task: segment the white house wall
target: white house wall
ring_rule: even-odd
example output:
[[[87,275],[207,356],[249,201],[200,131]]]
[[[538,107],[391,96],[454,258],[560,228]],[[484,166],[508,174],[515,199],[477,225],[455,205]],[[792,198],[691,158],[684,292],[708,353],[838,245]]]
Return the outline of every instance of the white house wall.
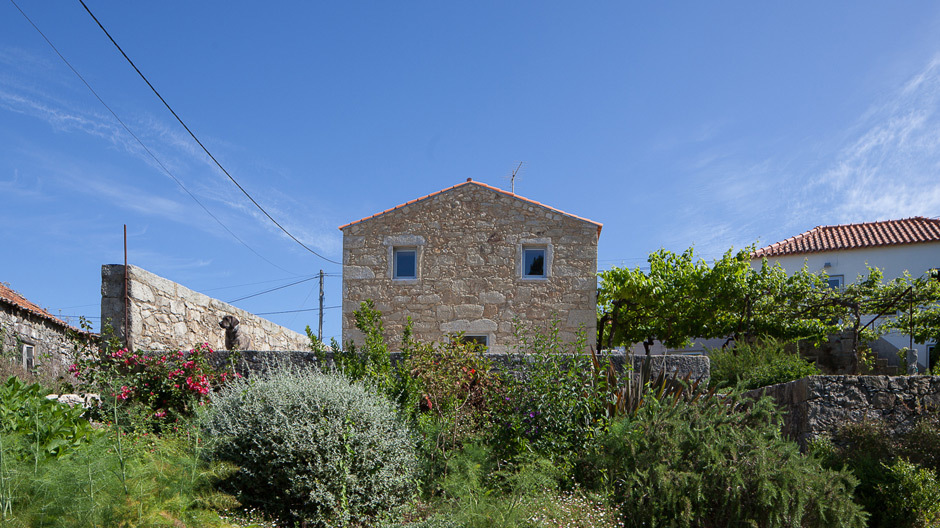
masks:
[[[930,269],[940,267],[940,243],[922,243],[835,251],[782,256],[767,259],[770,264],[777,262],[790,274],[799,269],[805,264],[810,272],[825,272],[831,277],[842,276],[844,284],[854,283],[859,275],[867,275],[869,266],[881,268],[886,282],[901,276],[906,270],[914,277],[924,276]],[[882,336],[884,340],[896,349],[909,346],[910,338],[907,334],[892,333]],[[915,345],[918,352],[918,362],[923,366],[928,364],[927,345]],[[752,266],[757,270],[761,265],[761,260],[752,260]]]

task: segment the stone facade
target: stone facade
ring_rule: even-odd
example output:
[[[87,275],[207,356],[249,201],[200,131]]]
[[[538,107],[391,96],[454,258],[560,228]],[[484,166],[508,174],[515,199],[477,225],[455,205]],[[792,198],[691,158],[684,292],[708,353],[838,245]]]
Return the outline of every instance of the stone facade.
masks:
[[[74,359],[76,340],[88,342],[94,336],[74,328],[21,296],[4,285],[0,284],[0,355],[11,359],[25,368],[41,368],[56,372],[63,369]]]
[[[821,435],[831,435],[845,424],[870,419],[884,420],[891,432],[904,432],[915,424],[920,413],[940,410],[940,376],[811,376],[803,379],[750,391],[748,395],[755,397],[766,395],[772,397],[785,412],[783,433],[805,448],[807,442]]]
[[[33,360],[31,367],[49,366],[54,369],[59,369],[70,361],[74,352],[74,348],[68,334],[70,327],[64,323],[60,324],[53,321],[30,314],[3,304],[0,310],[0,350],[3,356],[12,359],[25,367],[29,367],[23,349],[24,345],[31,348]]]
[[[596,326],[596,288],[597,246],[601,225],[478,182],[469,181],[339,228],[343,231],[343,339],[362,344],[362,334],[356,329],[353,313],[363,301],[371,299],[383,314],[384,329],[395,350],[408,317],[412,319],[415,339],[433,341],[457,332],[485,339],[490,352],[508,352],[514,344],[514,321],[545,326],[557,317],[561,339],[572,342],[580,328],[592,337]],[[394,278],[396,250],[414,251],[415,271],[413,278]],[[534,250],[544,254],[544,277],[525,277],[523,271],[524,252]]]
[[[225,315],[233,315],[240,320],[240,331],[251,338],[251,348],[258,350],[303,350],[310,344],[307,337],[240,309],[134,266],[128,266],[128,288],[129,348],[153,351],[188,349],[199,343],[208,342],[211,347],[218,350],[224,349],[224,330],[219,327],[219,322]],[[102,324],[110,323],[116,335],[124,342],[124,265],[102,265],[102,293],[101,310]]]

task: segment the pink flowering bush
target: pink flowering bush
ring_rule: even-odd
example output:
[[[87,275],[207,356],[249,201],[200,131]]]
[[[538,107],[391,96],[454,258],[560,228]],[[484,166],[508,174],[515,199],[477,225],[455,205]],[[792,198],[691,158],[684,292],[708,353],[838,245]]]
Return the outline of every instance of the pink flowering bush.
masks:
[[[208,357],[213,351],[207,342],[187,352],[182,351],[159,353],[132,352],[126,349],[101,352],[98,358],[89,358],[70,366],[69,370],[87,389],[100,392],[103,399],[141,406],[151,421],[171,421],[192,415],[196,407],[205,404],[210,393],[222,386],[227,381],[240,375],[230,368],[218,370],[209,365]]]

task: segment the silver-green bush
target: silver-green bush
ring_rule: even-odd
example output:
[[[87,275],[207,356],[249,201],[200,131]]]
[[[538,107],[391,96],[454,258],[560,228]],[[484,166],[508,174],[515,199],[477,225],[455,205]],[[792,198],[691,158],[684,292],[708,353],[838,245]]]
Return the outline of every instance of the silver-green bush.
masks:
[[[407,428],[399,421],[392,403],[339,375],[307,371],[295,372],[276,367],[260,378],[238,380],[213,396],[210,410],[204,417],[204,427],[215,439],[212,451],[218,459],[233,463],[241,468],[226,484],[245,506],[256,507],[286,522],[316,526],[345,525],[349,522],[367,524],[407,500],[414,492],[415,453],[413,440]]]

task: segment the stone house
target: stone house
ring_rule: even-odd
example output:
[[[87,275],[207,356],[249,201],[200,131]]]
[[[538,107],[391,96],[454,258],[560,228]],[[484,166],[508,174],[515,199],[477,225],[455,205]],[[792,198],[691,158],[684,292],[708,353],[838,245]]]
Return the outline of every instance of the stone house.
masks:
[[[772,265],[775,261],[790,273],[806,265],[811,272],[826,272],[831,287],[839,287],[855,281],[859,275],[867,275],[868,265],[882,269],[886,281],[899,277],[906,271],[915,277],[921,277],[940,266],[940,218],[913,217],[903,219],[829,226],[819,226],[797,235],[756,250],[752,255],[752,266],[759,266],[765,257]],[[901,348],[911,346],[910,336],[891,332],[872,344],[871,348],[893,365],[898,363],[896,352]],[[935,365],[938,359],[937,354],[932,354],[935,344],[914,344],[921,369]]]
[[[42,365],[55,369],[65,366],[74,352],[74,339],[88,342],[94,339],[94,335],[75,328],[28,300],[5,284],[0,283],[0,353],[5,358],[10,358],[27,370],[34,370]]]
[[[457,333],[485,345],[492,352],[508,352],[515,343],[514,330],[516,321],[544,326],[557,319],[560,338],[571,342],[582,329],[590,340],[596,329],[596,293],[597,245],[602,225],[497,188],[468,179],[467,181],[340,227],[343,234],[343,340],[361,344],[363,336],[355,327],[354,311],[369,298],[383,314],[386,335],[396,349],[408,317],[412,319],[415,338],[428,343]]]

